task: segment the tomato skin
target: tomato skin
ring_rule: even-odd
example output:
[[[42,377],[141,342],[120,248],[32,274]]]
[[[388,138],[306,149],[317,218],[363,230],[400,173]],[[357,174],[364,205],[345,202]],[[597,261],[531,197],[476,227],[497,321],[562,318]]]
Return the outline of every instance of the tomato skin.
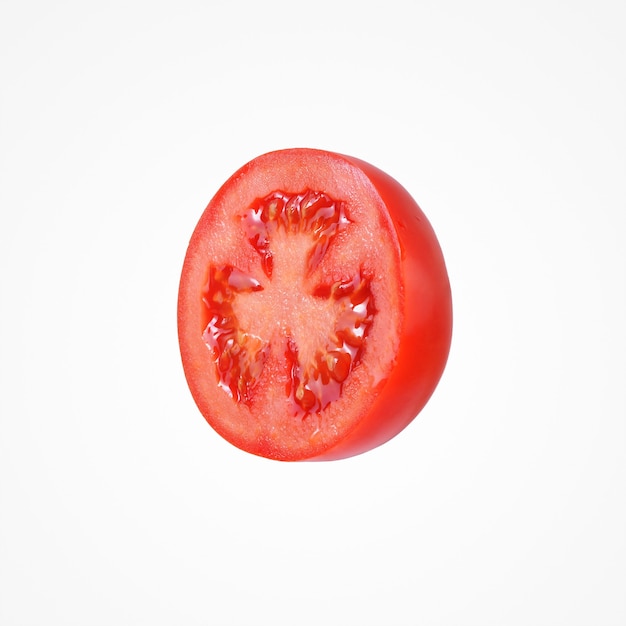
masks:
[[[354,419],[354,426],[346,431],[340,440],[323,449],[300,450],[292,453],[288,450],[277,451],[262,440],[252,443],[244,436],[225,431],[215,418],[213,404],[203,377],[207,377],[206,346],[199,346],[196,329],[200,314],[196,310],[199,301],[191,289],[198,281],[194,268],[194,259],[206,233],[207,221],[201,218],[191,241],[183,269],[178,307],[179,336],[184,369],[194,399],[208,422],[223,436],[236,446],[254,454],[280,460],[337,460],[363,453],[384,443],[404,429],[422,409],[434,391],[443,372],[448,356],[452,330],[452,310],[450,286],[442,252],[432,227],[414,199],[396,180],[372,165],[356,158],[318,150],[294,149],[264,155],[244,166],[227,181],[207,209],[228,190],[245,178],[255,162],[262,160],[269,169],[274,161],[280,162],[323,158],[336,164],[338,175],[346,168],[357,172],[370,193],[388,214],[400,248],[397,271],[401,278],[401,326],[399,347],[390,373],[374,390],[361,390],[375,398],[367,411]]]
[[[336,460],[358,455],[381,445],[391,439],[411,423],[428,401],[437,386],[446,365],[452,337],[452,306],[451,289],[442,251],[432,226],[414,199],[400,183],[378,168],[359,159],[343,155],[346,160],[360,168],[371,182],[388,209],[401,245],[402,272],[405,292],[402,336],[395,366],[369,413],[346,439],[315,460]]]

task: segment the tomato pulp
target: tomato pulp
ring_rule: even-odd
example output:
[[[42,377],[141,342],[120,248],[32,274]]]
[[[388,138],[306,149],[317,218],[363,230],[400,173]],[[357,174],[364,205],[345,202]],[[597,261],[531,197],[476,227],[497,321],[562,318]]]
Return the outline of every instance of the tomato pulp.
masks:
[[[233,445],[256,455],[279,460],[333,460],[357,455],[390,440],[412,421],[432,395],[444,369],[451,341],[452,315],[450,286],[442,252],[431,225],[411,196],[397,181],[375,167],[356,158],[320,150],[292,149],[263,154],[240,169],[222,186],[203,213],[190,240],[183,267],[178,298],[178,330],[184,373],[196,404],[210,425]]]

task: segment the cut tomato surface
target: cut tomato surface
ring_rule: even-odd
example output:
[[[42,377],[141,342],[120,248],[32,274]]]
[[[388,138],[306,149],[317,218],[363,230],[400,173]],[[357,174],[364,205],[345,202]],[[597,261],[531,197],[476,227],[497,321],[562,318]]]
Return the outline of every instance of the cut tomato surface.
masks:
[[[426,404],[444,371],[451,341],[452,313],[450,286],[442,252],[431,225],[412,197],[396,180],[366,162],[336,153],[309,149],[291,149],[264,154],[244,166],[226,182],[207,206],[190,240],[182,271],[178,304],[178,328],[183,367],[194,401],[210,425],[233,445],[259,456],[286,461],[339,459],[359,454],[386,442],[406,427]]]

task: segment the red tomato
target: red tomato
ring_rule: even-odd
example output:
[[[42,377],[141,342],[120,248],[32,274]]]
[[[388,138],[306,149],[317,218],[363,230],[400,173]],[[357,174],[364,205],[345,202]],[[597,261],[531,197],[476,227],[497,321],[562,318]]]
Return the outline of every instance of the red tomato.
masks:
[[[284,461],[341,459],[367,451],[394,437],[412,421],[431,396],[445,367],[451,339],[452,315],[450,287],[442,252],[430,223],[406,190],[394,179],[368,163],[343,155],[311,149],[293,149],[264,154],[244,166],[224,184],[203,213],[190,241],[182,272],[178,305],[178,325],[182,361],[190,390],[202,414],[215,430],[234,445],[253,454]]]

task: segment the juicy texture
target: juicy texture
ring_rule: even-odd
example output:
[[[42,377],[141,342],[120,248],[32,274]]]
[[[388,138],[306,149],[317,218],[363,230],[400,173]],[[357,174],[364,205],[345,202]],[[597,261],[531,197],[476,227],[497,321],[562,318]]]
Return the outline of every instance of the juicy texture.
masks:
[[[267,286],[234,266],[209,267],[207,284],[203,291],[203,301],[208,311],[209,321],[202,335],[216,365],[218,384],[233,400],[251,406],[255,389],[263,376],[265,363],[272,350],[282,350],[286,338],[285,362],[289,373],[285,393],[289,400],[287,411],[300,418],[322,411],[341,397],[343,384],[360,360],[368,330],[375,314],[368,278],[358,270],[353,276],[332,282],[318,284],[307,294],[305,286],[297,284],[299,276],[310,276],[319,265],[337,233],[349,223],[343,204],[320,192],[306,190],[297,194],[275,191],[261,199],[256,199],[240,217],[242,234],[259,255]],[[235,307],[241,294],[253,294],[270,291],[265,301],[248,297],[246,301],[248,323],[243,323]],[[281,330],[281,337],[271,339],[277,313],[281,320],[288,322]],[[285,241],[302,236],[306,239],[295,250]],[[284,266],[296,269],[295,275],[284,276]],[[295,308],[298,315],[298,323],[289,323]],[[255,322],[258,330],[251,333],[246,327]],[[285,299],[292,304],[287,308],[280,306]],[[275,257],[280,260],[274,273]],[[293,293],[297,294],[296,302],[291,303]]]
[[[240,329],[233,307],[233,303],[237,294],[263,289],[259,282],[231,266],[219,268],[210,266],[208,280],[204,293],[203,300],[210,314],[210,320],[202,335],[204,341],[211,351],[215,362],[219,386],[235,400],[250,404],[252,390],[256,385],[261,374],[268,352],[268,342],[257,336]]]
[[[243,229],[248,240],[261,257],[263,270],[268,277],[272,276],[274,258],[270,243],[273,235],[281,229],[289,234],[305,233],[310,235],[313,244],[307,254],[307,273],[314,271],[337,232],[349,222],[345,214],[344,203],[336,201],[324,193],[306,190],[302,193],[291,194],[278,190],[261,199],[257,199],[242,217]]]

